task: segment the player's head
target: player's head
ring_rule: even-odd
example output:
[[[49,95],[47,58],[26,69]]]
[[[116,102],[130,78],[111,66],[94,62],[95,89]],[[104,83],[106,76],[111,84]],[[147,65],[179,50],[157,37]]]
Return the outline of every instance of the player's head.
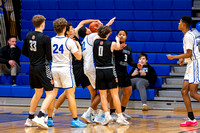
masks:
[[[53,21],[53,25],[54,29],[57,34],[62,33],[64,34],[66,30],[66,28],[67,22],[65,18],[59,18]]]
[[[120,43],[125,43],[127,38],[127,31],[123,29],[121,29],[117,31],[117,35],[119,38],[120,39]]]
[[[192,20],[190,16],[183,16],[180,21],[179,24],[178,29],[182,31],[183,30],[185,29],[189,29],[192,22]]]
[[[46,18],[42,15],[34,15],[32,19],[32,22],[35,28],[42,28],[44,31],[45,26],[45,22]]]
[[[138,56],[138,62],[142,64],[142,65],[146,65],[148,61],[148,58],[146,54],[142,53]]]
[[[14,45],[16,46],[17,37],[15,36],[10,36],[8,40],[8,44],[9,46]]]
[[[73,24],[68,22],[66,26],[66,32],[65,32],[67,36],[75,35],[75,30],[72,25]]]
[[[80,28],[78,32],[79,36],[83,38],[87,35],[91,34],[92,33],[90,29],[84,26]]]
[[[98,31],[98,35],[102,38],[107,38],[110,34],[111,36],[112,29],[108,26],[100,26],[102,27],[98,28],[97,33]]]

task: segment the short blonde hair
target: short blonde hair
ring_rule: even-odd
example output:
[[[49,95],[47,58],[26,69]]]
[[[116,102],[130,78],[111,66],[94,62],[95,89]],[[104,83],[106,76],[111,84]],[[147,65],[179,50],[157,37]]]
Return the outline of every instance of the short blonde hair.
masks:
[[[53,26],[56,33],[62,33],[64,28],[67,26],[67,22],[65,18],[59,18],[55,20],[54,19]]]
[[[32,19],[32,22],[35,28],[39,28],[40,26],[46,19],[43,15],[34,15]]]

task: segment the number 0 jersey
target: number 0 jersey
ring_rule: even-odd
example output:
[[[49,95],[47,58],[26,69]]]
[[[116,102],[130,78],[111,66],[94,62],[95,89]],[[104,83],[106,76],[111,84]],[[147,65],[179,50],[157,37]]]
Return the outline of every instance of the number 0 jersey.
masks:
[[[56,36],[51,39],[52,58],[52,67],[55,66],[68,66],[68,67],[72,66],[72,57],[71,52],[72,54],[78,51],[78,49],[74,41],[71,39],[64,36]]]
[[[108,67],[113,66],[113,53],[111,51],[111,46],[112,42],[107,40],[100,39],[96,39],[94,42],[94,46],[93,49],[95,64],[96,68],[101,67]]]

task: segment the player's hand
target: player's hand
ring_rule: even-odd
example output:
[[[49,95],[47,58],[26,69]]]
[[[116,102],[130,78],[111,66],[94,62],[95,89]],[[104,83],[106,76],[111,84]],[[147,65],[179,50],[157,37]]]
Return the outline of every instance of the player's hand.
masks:
[[[139,72],[140,71],[136,70],[131,74],[131,76],[135,76],[139,74]]]
[[[142,70],[139,71],[141,77],[142,76],[146,76],[146,72],[145,72]]]
[[[179,59],[179,65],[182,66],[185,64],[183,63],[184,61],[184,59]]]
[[[13,45],[10,45],[10,48],[15,48],[17,46]]]
[[[138,69],[140,69],[140,71],[143,67],[144,66],[140,63],[137,64]]]
[[[114,17],[105,25],[108,26],[112,25],[116,18],[117,17]]]
[[[103,26],[103,23],[99,20],[97,21],[98,27],[94,27],[97,29],[102,26]]]
[[[128,45],[124,43],[122,44],[120,44],[120,49],[118,50],[121,50]]]
[[[118,78],[115,78],[115,79],[118,84]]]
[[[16,66],[16,62],[13,60],[9,60],[8,62],[11,67],[12,67]]]
[[[173,55],[167,54],[169,55],[166,55],[169,60],[170,60],[174,59]]]
[[[118,44],[120,42],[120,38],[117,36],[116,35],[115,39]]]

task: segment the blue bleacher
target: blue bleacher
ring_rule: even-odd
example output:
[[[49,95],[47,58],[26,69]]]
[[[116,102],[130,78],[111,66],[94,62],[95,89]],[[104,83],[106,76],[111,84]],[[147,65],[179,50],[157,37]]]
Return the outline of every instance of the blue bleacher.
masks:
[[[115,40],[117,30],[122,29],[122,28],[128,31],[127,44],[132,48],[134,61],[138,62],[138,56],[142,51],[148,54],[148,61],[155,69],[159,77],[155,85],[151,88],[147,90],[147,100],[154,100],[157,90],[154,88],[161,88],[163,83],[164,78],[159,76],[169,76],[171,69],[170,64],[177,64],[177,60],[167,60],[166,54],[176,53],[177,54],[183,52],[183,47],[182,40],[183,36],[182,32],[178,31],[178,24],[182,16],[191,16],[192,0],[118,0],[93,0],[95,1],[87,0],[21,0],[22,9],[21,12],[21,40],[23,40],[28,32],[33,30],[34,28],[31,21],[33,15],[38,14],[42,14],[47,18],[44,33],[52,37],[56,35],[53,28],[53,21],[60,17],[66,18],[68,22],[71,22],[75,28],[79,22],[84,19],[100,19],[105,25],[112,17],[116,16],[116,20],[111,27],[113,31],[108,40]],[[8,87],[7,92],[0,94],[1,95],[8,94],[12,96],[23,97],[32,97],[34,91],[28,87]],[[24,78],[28,79],[25,74],[29,74],[29,59],[22,55],[20,58],[22,69],[20,74],[17,82],[23,82],[19,80],[20,79]],[[76,98],[91,98],[88,89],[76,88]],[[140,99],[138,90],[134,89],[130,99],[136,100]],[[0,83],[3,83],[7,78],[10,83],[9,77],[5,76],[1,76]],[[19,94],[26,90],[31,91],[23,96]],[[21,41],[16,44],[22,49],[23,41]],[[30,82],[26,80],[26,83],[22,83],[27,86]],[[19,89],[14,96],[12,92]],[[60,95],[63,90],[60,90],[59,93]],[[128,70],[132,68],[129,66]]]

